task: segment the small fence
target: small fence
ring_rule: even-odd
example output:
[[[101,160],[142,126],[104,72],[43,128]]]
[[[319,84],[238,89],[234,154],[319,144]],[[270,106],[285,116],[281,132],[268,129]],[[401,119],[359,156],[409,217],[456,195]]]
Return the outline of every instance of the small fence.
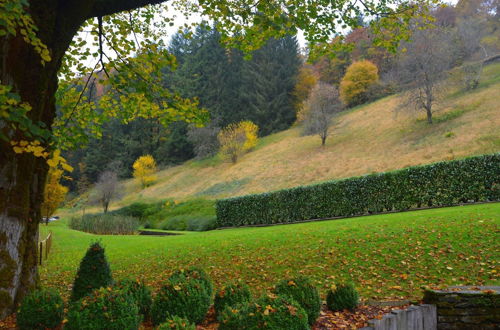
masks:
[[[43,259],[47,260],[48,258],[49,253],[51,249],[53,235],[51,230],[48,235],[44,240],[39,242],[39,265],[43,265],[42,264]]]

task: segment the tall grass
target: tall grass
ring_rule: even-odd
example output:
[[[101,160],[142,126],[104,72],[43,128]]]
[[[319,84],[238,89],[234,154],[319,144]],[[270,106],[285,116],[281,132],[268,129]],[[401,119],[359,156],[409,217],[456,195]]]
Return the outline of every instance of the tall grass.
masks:
[[[86,215],[82,217],[75,217],[71,218],[68,224],[71,229],[72,229],[95,234],[110,235],[121,235],[134,234],[140,224],[136,218],[128,216],[104,214],[99,214],[97,215]]]

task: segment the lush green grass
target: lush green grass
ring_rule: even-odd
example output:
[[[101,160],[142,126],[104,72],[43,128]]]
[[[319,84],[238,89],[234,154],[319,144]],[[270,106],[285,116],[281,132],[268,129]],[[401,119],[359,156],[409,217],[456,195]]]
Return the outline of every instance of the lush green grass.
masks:
[[[500,203],[407,212],[384,215],[260,228],[241,228],[165,237],[127,236],[99,236],[71,230],[67,227],[65,219],[41,227],[41,237],[45,236],[48,230],[52,230],[54,235],[53,250],[46,265],[40,268],[41,281],[44,286],[57,287],[66,297],[80,260],[91,241],[100,240],[105,247],[115,278],[140,277],[154,288],[175,269],[196,265],[206,269],[219,287],[232,280],[241,278],[250,285],[255,292],[263,292],[281,279],[301,274],[311,277],[323,293],[335,282],[349,280],[354,282],[364,298],[409,297],[415,299],[421,298],[421,286],[460,284],[473,285],[498,283],[498,264],[500,253],[498,238],[500,219]]]

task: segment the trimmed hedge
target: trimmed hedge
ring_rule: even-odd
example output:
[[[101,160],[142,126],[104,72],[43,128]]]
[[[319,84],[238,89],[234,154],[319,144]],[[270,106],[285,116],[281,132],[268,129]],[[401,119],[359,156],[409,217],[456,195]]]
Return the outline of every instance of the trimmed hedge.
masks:
[[[217,227],[226,227],[265,224],[286,223],[308,220],[360,215],[390,211],[400,211],[422,207],[450,206],[461,203],[491,201],[500,201],[500,153],[407,168],[396,171],[374,174],[307,186],[302,186],[268,193],[249,195],[216,201]]]

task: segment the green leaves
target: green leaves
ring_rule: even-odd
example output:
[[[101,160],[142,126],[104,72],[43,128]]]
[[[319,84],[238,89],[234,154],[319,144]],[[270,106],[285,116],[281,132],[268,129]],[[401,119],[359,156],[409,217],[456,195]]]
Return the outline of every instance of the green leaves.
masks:
[[[492,154],[453,161],[408,168],[397,171],[370,175],[323,183],[316,185],[304,186],[256,195],[250,195],[228,199],[218,200],[216,204],[217,216],[217,226],[222,227],[293,222],[305,220],[352,216],[390,211],[401,211],[413,208],[454,205],[471,201],[485,201],[500,200],[500,190],[495,187],[495,183],[500,181],[500,154]]]

